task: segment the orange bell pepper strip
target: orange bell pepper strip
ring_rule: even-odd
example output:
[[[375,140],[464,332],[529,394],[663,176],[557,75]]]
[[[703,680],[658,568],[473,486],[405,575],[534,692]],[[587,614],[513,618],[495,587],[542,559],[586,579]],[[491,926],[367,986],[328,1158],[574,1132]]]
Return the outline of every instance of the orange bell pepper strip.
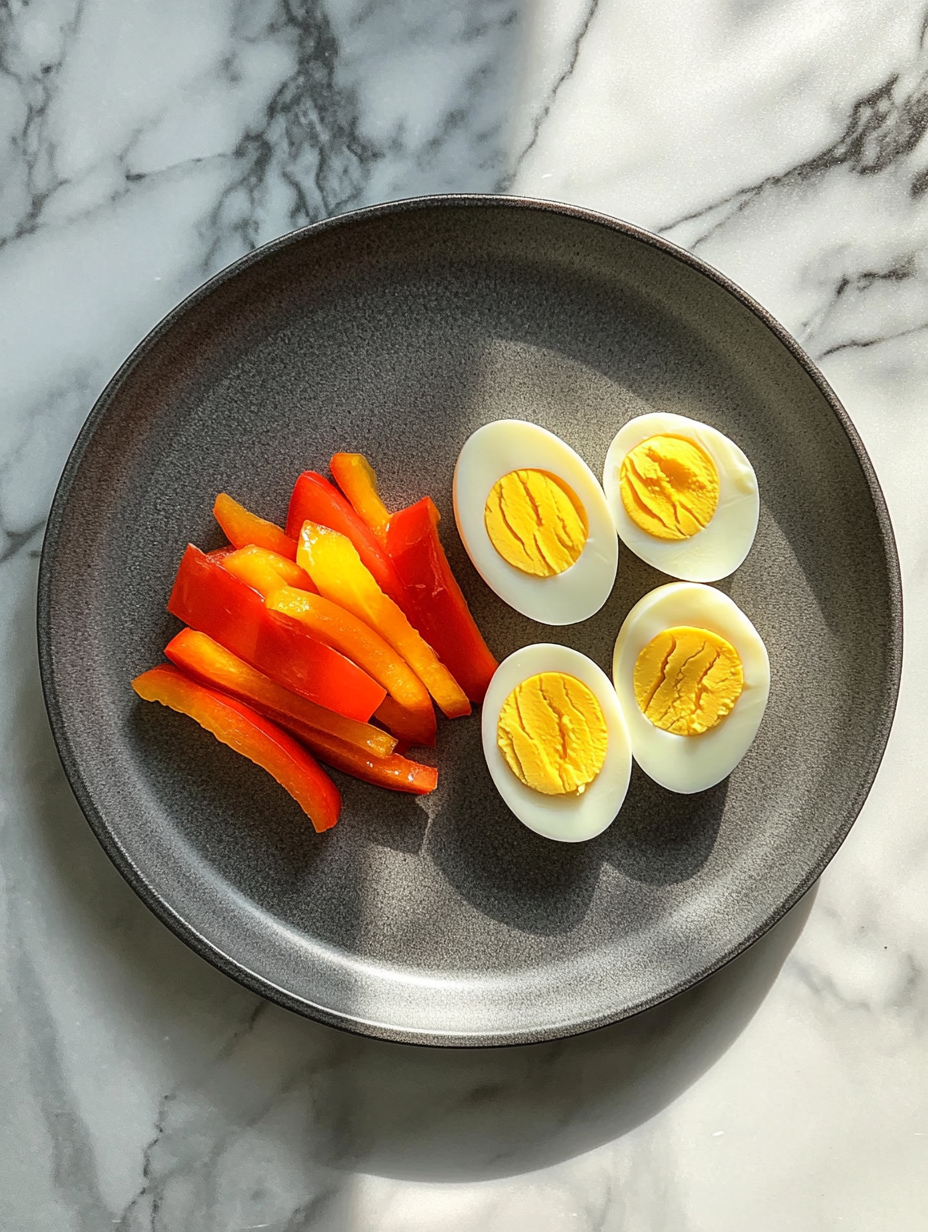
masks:
[[[417,744],[434,745],[436,736],[435,714],[427,688],[408,664],[388,641],[355,614],[327,598],[288,587],[281,587],[264,596],[268,608],[298,621],[314,636],[356,663],[384,688],[403,714],[393,713],[393,724],[386,724],[394,733]],[[378,709],[374,717],[381,717]]]
[[[431,498],[427,497],[391,516],[386,537],[386,548],[406,590],[409,618],[454,676],[472,702],[482,702],[490,681],[498,665],[474,620],[462,591],[452,572],[438,534],[439,513]]]
[[[264,596],[283,585],[317,593],[316,588],[308,574],[291,559],[273,551],[252,544],[236,550],[221,558],[222,566]]]
[[[437,729],[434,725],[430,733],[423,732],[423,725],[419,715],[400,705],[391,696],[387,695],[372,717],[398,738],[398,752],[403,752],[411,746],[416,745],[435,747]],[[435,725],[434,709],[430,724]]]
[[[190,627],[204,633],[280,685],[345,716],[365,723],[385,698],[387,691],[354,663],[307,633],[299,624],[266,609],[262,595],[224,568],[221,562],[210,558],[189,544],[181,563],[168,604],[168,610]]]
[[[287,534],[298,540],[304,521],[309,520],[338,532],[347,537],[355,547],[362,561],[374,578],[379,588],[402,608],[404,601],[403,588],[388,557],[372,531],[333,484],[316,472],[307,471],[300,475],[296,482],[290,502],[287,521]]]
[[[419,795],[428,794],[437,787],[438,773],[436,768],[418,763],[396,753],[384,758],[372,757],[362,752],[355,746],[348,745],[336,738],[305,727],[293,719],[281,723],[322,761],[332,767],[369,784],[395,791]]]
[[[297,561],[310,575],[322,595],[350,611],[377,631],[406,661],[429,691],[444,714],[451,719],[471,713],[471,707],[466,695],[432,649],[412,626],[399,606],[383,592],[365,566],[351,541],[337,532],[307,520],[300,533]]]
[[[438,773],[436,768],[418,763],[397,753],[382,759],[366,757],[352,749],[339,747],[331,740],[327,746],[319,737],[306,740],[308,745],[319,759],[332,767],[370,784],[395,791],[418,795],[430,794],[437,787]]]
[[[331,458],[330,467],[334,479],[358,515],[374,533],[383,546],[386,542],[386,536],[390,515],[379,495],[376,475],[366,458],[362,454],[338,452]]]
[[[335,826],[339,816],[341,801],[338,789],[309,752],[291,736],[244,704],[193,681],[172,665],[162,665],[144,673],[131,682],[135,692],[143,699],[158,702],[193,719],[218,739],[265,770],[293,797],[310,819],[315,829],[320,832]]]
[[[250,544],[266,548],[295,561],[297,541],[290,537],[278,526],[250,512],[226,493],[221,493],[216,497],[213,510],[215,519],[234,548],[242,548]]]
[[[262,674],[203,633],[185,628],[170,641],[165,650],[165,656],[181,670],[204,685],[217,689],[249,705],[262,714],[286,727],[293,721],[305,728],[336,739],[369,757],[384,759],[394,752],[397,739],[375,726],[344,717],[288,690]]]

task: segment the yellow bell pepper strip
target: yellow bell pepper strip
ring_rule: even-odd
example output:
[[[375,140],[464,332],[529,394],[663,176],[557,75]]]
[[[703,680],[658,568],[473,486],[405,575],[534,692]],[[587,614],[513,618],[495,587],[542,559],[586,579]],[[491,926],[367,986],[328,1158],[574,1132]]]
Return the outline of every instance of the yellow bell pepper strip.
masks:
[[[386,537],[386,548],[404,585],[407,598],[407,612],[412,622],[454,676],[472,702],[482,702],[490,681],[498,665],[475,622],[459,585],[452,572],[438,534],[439,513],[431,498],[427,497],[391,516]]]
[[[279,684],[349,718],[366,722],[384,699],[387,691],[356,665],[312,636],[296,622],[267,610],[262,595],[224,568],[222,563],[189,544],[181,563],[168,604],[168,610],[184,623],[209,636]]]
[[[310,520],[345,535],[354,545],[362,561],[374,578],[379,588],[402,608],[404,601],[403,588],[390,561],[375,535],[333,484],[317,472],[306,471],[299,476],[294,487],[288,512],[287,534],[298,539],[303,522]]]
[[[376,475],[366,458],[362,454],[340,452],[333,455],[329,466],[334,479],[358,515],[374,533],[383,546],[386,542],[386,536],[390,515],[379,495]]]
[[[403,731],[399,733],[394,725],[387,724],[394,733],[418,744],[434,746],[436,735],[435,714],[427,688],[395,648],[364,620],[325,597],[288,587],[279,587],[265,596],[268,608],[300,622],[315,637],[352,660],[383,687],[404,714],[393,714],[394,723],[398,722]]]
[[[436,768],[421,764],[396,754],[383,758],[372,757],[334,737],[304,727],[296,721],[288,720],[284,725],[322,761],[332,767],[369,784],[395,791],[419,795],[428,794],[437,787],[438,773]]]
[[[296,562],[307,571],[323,596],[347,609],[376,630],[406,661],[429,691],[443,713],[450,719],[471,713],[471,706],[466,696],[447,668],[411,624],[399,606],[383,592],[362,562],[353,544],[346,536],[308,520],[301,529]]]
[[[295,721],[304,728],[338,740],[368,757],[383,759],[395,752],[396,738],[376,726],[347,718],[294,693],[273,681],[203,633],[186,627],[170,641],[165,650],[166,657],[186,674],[199,682],[236,698],[284,727]]]
[[[296,557],[296,540],[290,537],[278,526],[250,512],[226,493],[219,493],[214,503],[214,516],[230,543],[236,548],[242,548],[250,544],[266,548],[292,560]]]
[[[292,560],[278,553],[252,544],[236,550],[221,558],[222,566],[264,596],[285,585],[296,588],[317,593],[316,587],[307,573]]]
[[[333,476],[359,516],[372,528],[391,560],[405,591],[401,606],[411,622],[447,666],[472,702],[481,702],[498,663],[489,650],[471,614],[463,594],[453,574],[438,535],[439,512],[429,496],[392,516],[380,500],[375,472],[363,454],[336,453],[329,463]]]
[[[191,680],[174,666],[162,665],[144,673],[131,682],[135,692],[143,699],[158,702],[193,719],[220,741],[267,771],[297,802],[319,832],[329,829],[337,823],[341,802],[339,790],[310,753],[285,731],[244,704]]]

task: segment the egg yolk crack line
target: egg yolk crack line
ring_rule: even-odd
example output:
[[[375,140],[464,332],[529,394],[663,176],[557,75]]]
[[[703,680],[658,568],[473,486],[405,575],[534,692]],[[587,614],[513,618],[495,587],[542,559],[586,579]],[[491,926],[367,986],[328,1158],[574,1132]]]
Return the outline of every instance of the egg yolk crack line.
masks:
[[[600,772],[605,761],[608,739],[605,720],[599,703],[588,687],[575,678],[556,672],[547,672],[528,678],[513,689],[501,708],[497,730],[497,743],[510,769],[527,786],[545,795],[581,794]]]
[[[729,714],[743,691],[743,671],[740,658],[732,645],[723,638],[707,630],[688,627],[678,627],[663,631],[650,641],[639,654],[634,669],[634,691],[640,710],[653,725],[670,733],[686,736],[699,735],[713,728]]]
[[[658,712],[653,700],[649,708],[652,712],[649,716],[655,725],[671,731],[680,718],[681,704],[689,687],[692,692],[692,715],[685,716],[695,729],[690,734],[696,734],[701,702],[707,691],[707,678],[720,657],[718,652],[704,642],[679,664],[673,681],[668,680],[670,659],[677,648],[675,641],[667,658],[664,680],[656,682],[655,691],[669,684],[663,691],[664,709]],[[689,668],[695,662],[695,667]]]
[[[586,542],[588,529],[582,504],[569,487],[556,476],[540,470],[525,469],[508,472],[495,483],[486,501],[484,519],[487,534],[499,555],[511,565],[524,573],[543,578],[555,576],[571,567],[579,557]]]
[[[657,538],[668,540],[688,539],[703,529],[714,516],[719,500],[719,475],[713,459],[695,442],[681,437],[658,435],[641,442],[624,457],[620,470],[620,491],[625,512],[641,529]]]

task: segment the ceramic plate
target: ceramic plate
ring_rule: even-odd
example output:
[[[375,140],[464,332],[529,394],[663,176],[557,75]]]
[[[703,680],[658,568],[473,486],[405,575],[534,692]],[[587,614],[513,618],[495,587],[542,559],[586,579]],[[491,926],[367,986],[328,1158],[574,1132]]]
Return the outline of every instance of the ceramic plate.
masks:
[[[45,536],[39,595],[40,659],[50,718],[65,768],[87,818],[111,858],[148,905],[200,954],[246,985],[297,1011],[331,1024],[397,1040],[456,1045],[519,1043],[575,1033],[630,1015],[696,982],[757,939],[815,880],[846,835],[870,787],[888,736],[900,676],[900,579],[886,507],[861,442],[823,378],[782,328],[735,286],[692,256],[634,227],[569,207],[502,197],[427,198],[360,211],[285,237],[233,264],[172,312],[126,362],[93,409],[64,472]],[[755,545],[741,569],[721,584],[764,636],[773,670],[769,707],[754,746],[727,782],[695,796],[674,796],[635,771],[624,809],[608,831],[588,844],[558,845],[527,831],[503,805],[483,764],[479,715],[439,726],[440,789],[422,800],[386,793],[337,775],[345,806],[335,830],[318,836],[279,786],[183,717],[135,698],[129,680],[156,662],[178,626],[164,606],[187,540],[209,550],[223,542],[210,514],[215,493],[224,489],[258,513],[281,522],[295,475],[345,448],[371,457],[389,507],[431,494],[441,508],[444,544],[478,621],[499,659],[524,644],[554,639],[581,650],[608,671],[620,621],[640,596],[666,579],[622,548],[615,592],[597,617],[554,630],[517,615],[486,588],[463,553],[451,515],[452,470],[460,447],[478,425],[503,417],[527,418],[562,436],[598,474],[616,429],[645,410],[677,411],[720,428],[746,451],[758,474],[763,506]]]

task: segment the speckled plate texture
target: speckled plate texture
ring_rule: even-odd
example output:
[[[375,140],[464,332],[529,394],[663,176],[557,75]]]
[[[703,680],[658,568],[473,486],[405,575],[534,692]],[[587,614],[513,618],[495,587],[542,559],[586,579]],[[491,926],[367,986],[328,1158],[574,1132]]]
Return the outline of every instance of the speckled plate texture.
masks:
[[[632,1014],[693,984],[753,942],[814,882],[848,831],[871,785],[887,738],[897,693],[901,653],[901,585],[888,515],[867,455],[832,391],[787,333],[741,291],[694,257],[632,226],[570,207],[503,197],[426,198],[360,211],[292,234],[236,262],[179,306],[135,351],[97,402],[64,472],[45,537],[39,593],[40,666],[61,759],[88,820],[112,859],[149,906],[199,953],[248,986],[303,1014],[374,1036],[444,1045],[505,1044],[570,1035]],[[461,549],[451,513],[452,470],[459,449],[475,427],[503,416],[529,419],[562,436],[599,474],[610,439],[628,418],[650,410],[679,412],[720,428],[745,449],[758,474],[763,507],[756,542],[743,567],[718,585],[742,607],[766,641],[773,674],[769,707],[753,748],[727,781],[697,796],[673,796],[634,770],[626,804],[609,830],[588,844],[560,845],[530,833],[503,805],[484,766],[478,716],[440,724],[438,792],[418,801],[337,776],[345,804],[336,829],[320,836],[272,779],[181,716],[135,698],[129,680],[157,662],[178,625],[164,607],[187,540],[209,550],[223,542],[210,514],[215,493],[224,489],[258,513],[281,522],[294,476],[340,450],[362,451],[374,461],[388,507],[431,494],[441,508],[444,544],[478,621],[499,659],[526,643],[556,640],[583,651],[608,672],[616,633],[629,607],[666,578],[622,548],[615,592],[596,618],[556,630],[518,616],[484,586]]]

